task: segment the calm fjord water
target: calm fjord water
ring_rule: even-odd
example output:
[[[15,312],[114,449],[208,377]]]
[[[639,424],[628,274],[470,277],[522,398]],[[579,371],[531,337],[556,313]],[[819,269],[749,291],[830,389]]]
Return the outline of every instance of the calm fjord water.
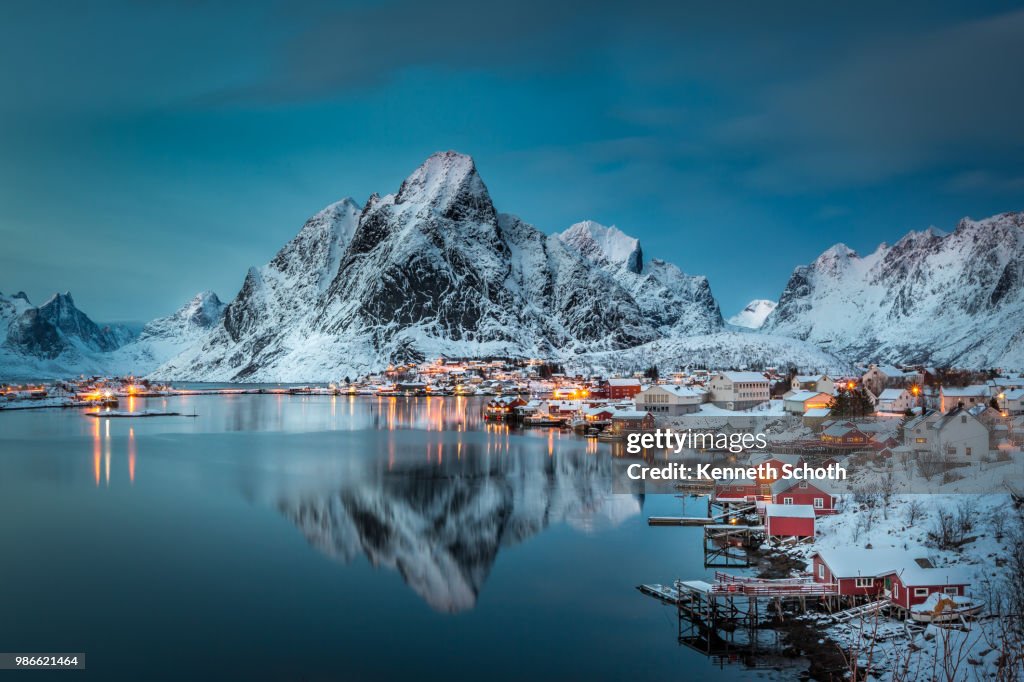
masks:
[[[235,395],[123,401],[122,408],[197,412],[197,418],[93,419],[76,410],[35,410],[0,413],[0,651],[86,651],[88,668],[85,672],[33,673],[33,679],[157,680],[540,679],[731,679],[756,675],[737,666],[718,669],[698,654],[677,644],[674,612],[637,593],[636,584],[705,576],[696,529],[647,527],[648,514],[680,514],[686,501],[671,495],[636,496],[611,494],[611,447],[553,431],[516,432],[481,422],[478,399]],[[703,501],[694,500],[692,513],[703,513]]]

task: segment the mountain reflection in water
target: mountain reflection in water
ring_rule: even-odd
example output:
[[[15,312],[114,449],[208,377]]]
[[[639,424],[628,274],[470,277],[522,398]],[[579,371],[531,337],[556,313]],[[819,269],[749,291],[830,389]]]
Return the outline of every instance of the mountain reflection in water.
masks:
[[[525,540],[554,524],[565,522],[583,531],[599,523],[615,524],[640,512],[641,504],[635,496],[611,494],[611,457],[587,454],[585,443],[559,448],[557,454],[548,456],[546,439],[512,435],[511,443],[498,452],[489,433],[450,434],[435,443],[436,456],[416,461],[390,459],[387,467],[375,466],[376,459],[365,460],[366,466],[348,471],[351,475],[330,492],[281,498],[278,509],[298,527],[315,548],[345,564],[364,554],[372,565],[397,570],[409,586],[437,611],[456,612],[472,609],[501,549]]]

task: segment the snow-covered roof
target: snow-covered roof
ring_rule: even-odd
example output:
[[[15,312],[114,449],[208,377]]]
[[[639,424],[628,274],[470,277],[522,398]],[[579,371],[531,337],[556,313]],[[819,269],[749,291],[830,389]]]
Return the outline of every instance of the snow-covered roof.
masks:
[[[923,557],[915,557],[905,550],[896,548],[865,549],[854,546],[834,549],[820,550],[816,554],[827,564],[835,578],[878,577],[893,573],[897,574],[906,587],[946,585],[968,585],[971,581],[966,571],[958,567],[949,566],[939,567],[922,567],[918,559],[928,560]]]
[[[768,383],[768,379],[762,374],[758,372],[729,371],[719,372],[722,376],[735,383],[741,382],[745,383],[758,382]]]
[[[911,371],[903,370],[892,365],[877,365],[876,369],[890,378],[903,377],[907,378],[912,377],[916,377],[919,373],[915,371]]]
[[[1024,388],[1017,389],[1011,389],[1003,391],[1004,398],[1008,400],[1016,400],[1024,398]]]
[[[640,385],[639,379],[633,378],[610,378],[607,383],[611,386],[635,386]]]
[[[765,505],[765,511],[766,517],[803,518],[815,518],[815,512],[813,506],[809,505],[791,505],[783,504],[769,503]]]
[[[823,417],[827,417],[830,413],[830,408],[814,408],[807,410],[804,414],[805,417],[819,418]]]
[[[672,384],[649,386],[644,392],[646,392],[654,388],[662,389],[679,397],[698,397],[706,393],[705,389],[691,386],[684,386]]]
[[[828,395],[821,392],[815,391],[798,391],[785,398],[786,401],[800,402],[802,403],[820,396],[823,395]]]
[[[973,385],[965,387],[941,387],[942,395],[949,397],[987,397],[989,389],[986,385]]]
[[[650,413],[646,411],[630,410],[615,410],[612,415],[613,419],[642,419]]]
[[[895,400],[900,398],[906,391],[906,389],[892,388],[886,388],[877,396],[879,400]]]

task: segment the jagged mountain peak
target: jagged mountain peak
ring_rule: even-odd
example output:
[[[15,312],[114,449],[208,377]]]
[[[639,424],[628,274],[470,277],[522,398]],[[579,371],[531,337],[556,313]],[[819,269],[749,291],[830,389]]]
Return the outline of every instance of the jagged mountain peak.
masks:
[[[171,315],[153,320],[145,325],[139,338],[143,341],[152,338],[170,339],[180,346],[180,339],[190,340],[208,330],[221,321],[226,306],[213,290],[205,290],[198,293]]]
[[[428,210],[452,219],[477,218],[493,221],[496,216],[487,188],[477,171],[475,163],[470,156],[453,151],[434,153],[404,180],[393,201],[397,205],[407,204],[415,207],[419,211]]]
[[[575,224],[557,235],[560,240],[570,246],[586,259],[594,263],[620,265],[637,274],[642,273],[644,264],[642,250],[639,240],[626,234],[614,226],[605,226],[593,220],[586,220]]]
[[[70,291],[66,291],[62,293],[56,292],[53,294],[39,307],[42,308],[46,307],[53,308],[61,307],[74,308],[76,307],[72,295]]]
[[[192,299],[176,312],[175,316],[201,327],[208,327],[219,318],[225,305],[213,290],[205,290],[196,294]]]

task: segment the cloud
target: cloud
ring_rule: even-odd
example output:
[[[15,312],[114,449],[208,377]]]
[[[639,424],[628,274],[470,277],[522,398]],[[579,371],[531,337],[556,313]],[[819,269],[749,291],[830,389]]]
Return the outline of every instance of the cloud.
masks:
[[[988,170],[970,170],[956,174],[947,181],[945,187],[952,192],[973,193],[983,192],[996,194],[1003,193],[1024,192],[1024,175],[1017,175],[1000,173]]]
[[[715,132],[719,141],[726,145],[759,148],[766,156],[744,176],[754,186],[777,191],[799,191],[805,188],[874,183],[942,164],[984,156],[1013,158],[1024,146],[1024,127],[1019,124],[1024,101],[1024,10],[986,19],[962,23],[930,33],[861,45],[848,59],[807,79],[764,90],[749,114],[729,120]]]

